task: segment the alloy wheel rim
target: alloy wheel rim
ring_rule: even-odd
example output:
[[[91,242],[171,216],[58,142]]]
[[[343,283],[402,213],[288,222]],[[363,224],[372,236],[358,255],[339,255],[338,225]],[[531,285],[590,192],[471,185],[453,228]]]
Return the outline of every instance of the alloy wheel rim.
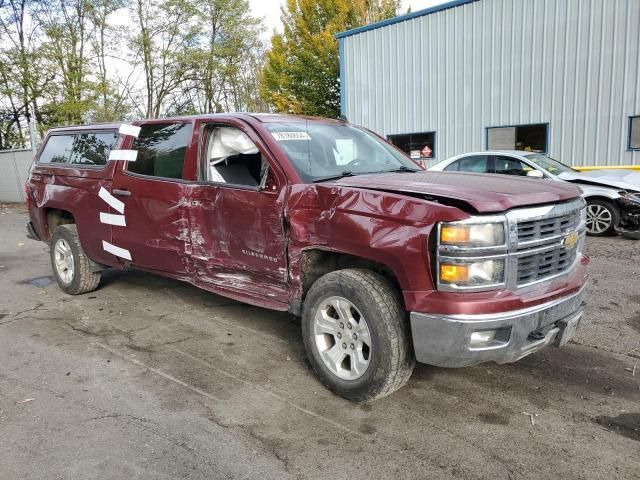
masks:
[[[74,274],[74,265],[73,254],[69,245],[64,239],[59,239],[56,243],[54,249],[54,261],[57,273],[63,282],[67,284],[72,282]]]
[[[364,375],[370,363],[372,351],[371,334],[365,319],[357,308],[348,299],[338,296],[332,296],[322,301],[315,314],[313,330],[316,347],[324,364],[330,371],[343,380],[355,380]]]
[[[593,204],[587,206],[587,218],[586,227],[588,232],[597,234],[605,232],[611,225],[612,219],[612,215],[611,211],[602,205]]]

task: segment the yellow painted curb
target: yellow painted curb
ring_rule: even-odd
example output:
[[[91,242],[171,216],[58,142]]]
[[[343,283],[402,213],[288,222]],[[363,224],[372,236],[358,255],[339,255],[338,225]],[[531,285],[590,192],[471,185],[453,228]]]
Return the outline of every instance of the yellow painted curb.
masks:
[[[631,170],[640,171],[640,165],[629,165],[625,166],[575,166],[571,168],[581,171],[588,171],[606,169],[624,169]]]

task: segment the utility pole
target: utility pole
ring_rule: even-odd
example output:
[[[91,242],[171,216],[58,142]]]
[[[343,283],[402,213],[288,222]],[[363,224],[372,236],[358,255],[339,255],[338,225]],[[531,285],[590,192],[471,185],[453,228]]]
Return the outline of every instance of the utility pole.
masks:
[[[32,152],[35,154],[37,150],[37,142],[36,125],[35,120],[32,116],[29,120],[28,124],[29,128],[30,140]]]

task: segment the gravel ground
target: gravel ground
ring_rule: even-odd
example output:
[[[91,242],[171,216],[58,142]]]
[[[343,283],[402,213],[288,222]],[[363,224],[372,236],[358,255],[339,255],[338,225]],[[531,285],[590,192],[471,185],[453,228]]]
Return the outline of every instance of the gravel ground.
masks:
[[[47,245],[24,239],[25,210],[21,206],[0,207],[0,442],[0,479],[34,479],[375,478],[640,478],[640,243],[620,238],[587,239],[592,262],[586,318],[574,342],[564,349],[549,348],[512,365],[489,365],[453,370],[418,365],[407,387],[373,404],[354,405],[325,391],[311,373],[301,346],[299,325],[288,315],[243,305],[179,282],[137,272],[105,272],[99,290],[76,298],[63,294],[52,281]]]

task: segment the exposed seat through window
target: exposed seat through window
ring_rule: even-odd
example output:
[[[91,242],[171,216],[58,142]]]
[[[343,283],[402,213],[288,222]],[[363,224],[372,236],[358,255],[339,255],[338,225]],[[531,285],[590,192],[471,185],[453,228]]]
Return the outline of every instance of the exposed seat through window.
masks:
[[[207,152],[208,180],[214,182],[255,187],[259,186],[262,173],[262,157],[257,147],[247,135],[239,129],[231,127],[216,127],[211,130]]]

